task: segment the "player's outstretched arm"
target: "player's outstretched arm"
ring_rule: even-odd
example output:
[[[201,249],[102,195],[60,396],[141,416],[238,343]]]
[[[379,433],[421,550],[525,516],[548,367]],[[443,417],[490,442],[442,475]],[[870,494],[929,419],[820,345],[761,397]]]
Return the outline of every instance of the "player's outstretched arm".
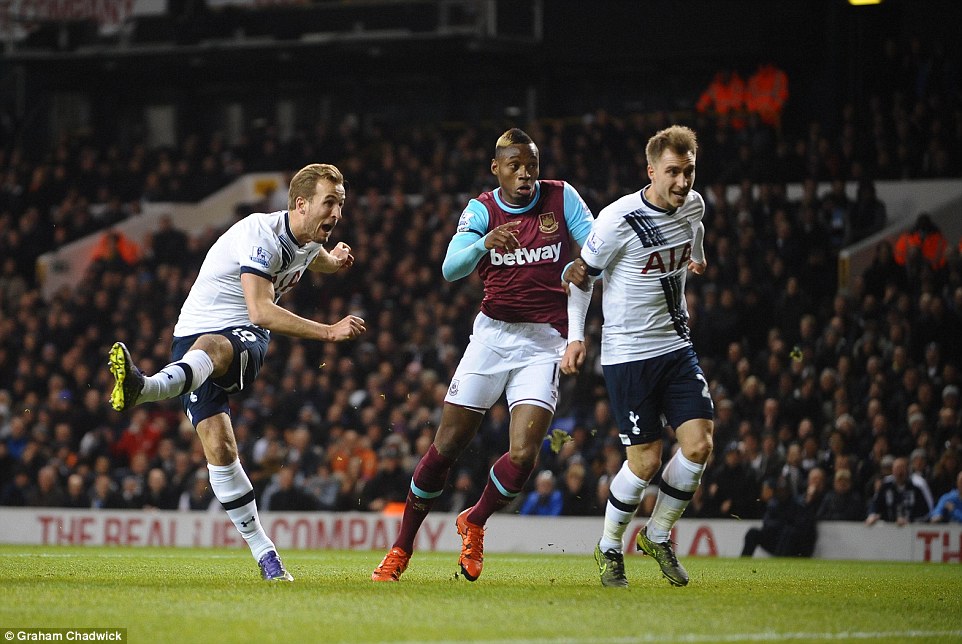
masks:
[[[697,275],[703,274],[707,267],[707,262],[704,255],[704,249],[703,242],[705,229],[702,221],[698,221],[693,230],[693,236],[691,260],[688,265],[688,270]]]
[[[352,255],[350,246],[343,242],[339,242],[331,251],[321,248],[320,252],[313,262],[308,267],[310,271],[328,274],[334,273],[342,269],[350,268],[354,262],[354,256]]]
[[[586,291],[590,288],[591,282],[585,262],[578,256],[574,261],[570,262],[565,268],[562,279],[566,294],[570,294],[569,285],[573,284],[581,290]]]
[[[315,340],[337,342],[355,338],[366,331],[365,321],[357,316],[349,315],[332,325],[325,324],[301,317],[277,305],[274,301],[274,288],[270,280],[251,273],[244,273],[240,277],[250,319],[253,324],[277,333],[293,337]]]
[[[482,237],[474,231],[467,231],[457,232],[450,242],[442,266],[442,274],[445,279],[452,282],[467,276],[473,271],[482,257],[491,249],[498,248],[511,252],[518,248],[519,244],[514,231],[520,223],[515,221],[507,223],[497,227]]]
[[[567,345],[561,364],[561,372],[566,375],[573,375],[579,373],[586,359],[586,349],[584,341],[570,341]]]
[[[584,342],[584,335],[585,321],[593,290],[593,280],[589,280],[588,290],[584,291],[579,288],[570,289],[568,300],[568,343],[561,364],[561,372],[568,375],[577,374],[583,365],[586,353]]]
[[[365,332],[366,328],[364,320],[358,316],[348,315],[332,325],[328,325],[330,332],[329,341],[337,342],[354,339]]]

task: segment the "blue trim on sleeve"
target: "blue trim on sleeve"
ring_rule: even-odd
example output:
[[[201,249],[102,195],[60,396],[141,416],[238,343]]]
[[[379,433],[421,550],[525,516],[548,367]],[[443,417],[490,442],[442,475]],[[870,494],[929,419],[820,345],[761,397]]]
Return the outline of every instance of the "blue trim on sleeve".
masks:
[[[565,218],[569,230],[573,239],[582,246],[590,233],[593,220],[592,214],[575,188],[565,181],[563,190]]]
[[[470,217],[469,221],[471,230],[478,230],[481,236],[485,235],[489,225],[489,214],[487,208],[476,199],[471,199],[465,208],[463,212],[470,212]]]
[[[469,275],[474,269],[479,261],[488,251],[484,246],[484,236],[480,236],[473,231],[456,233],[449,243],[442,267],[442,276],[448,281],[455,281]]]
[[[270,275],[257,269],[247,266],[240,266],[240,273],[243,274],[247,273],[256,275],[270,281],[274,278]]]

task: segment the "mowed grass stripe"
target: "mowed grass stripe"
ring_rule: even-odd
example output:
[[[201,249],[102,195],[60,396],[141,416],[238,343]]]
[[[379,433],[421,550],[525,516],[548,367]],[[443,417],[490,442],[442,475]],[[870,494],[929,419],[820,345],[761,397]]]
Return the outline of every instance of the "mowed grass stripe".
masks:
[[[602,589],[591,555],[529,555],[488,553],[483,577],[473,584],[456,576],[457,553],[416,553],[400,584],[375,584],[369,575],[384,553],[347,551],[292,551],[282,554],[296,579],[295,584],[268,584],[259,579],[255,562],[244,550],[31,547],[3,546],[0,582],[5,601],[0,604],[0,625],[24,627],[126,627],[131,642],[238,641],[289,642],[501,642],[808,641],[849,640],[962,642],[962,568],[957,564],[845,562],[805,560],[685,558],[692,580],[687,588],[671,588],[650,559],[627,556],[628,589]]]

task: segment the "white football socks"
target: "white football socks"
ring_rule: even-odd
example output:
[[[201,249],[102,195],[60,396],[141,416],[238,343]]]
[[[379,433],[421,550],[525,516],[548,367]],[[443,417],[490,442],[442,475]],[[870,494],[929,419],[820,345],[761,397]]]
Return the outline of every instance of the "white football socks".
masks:
[[[238,459],[226,466],[208,465],[211,489],[226,511],[229,517],[248,544],[255,560],[259,561],[264,554],[271,550],[276,550],[274,543],[269,539],[259,520],[252,484],[243,469]]]
[[[612,480],[609,489],[609,499],[606,506],[603,536],[598,544],[603,553],[611,549],[621,553],[623,549],[623,535],[634,514],[649,482],[638,478],[630,469],[626,460],[620,470]]]
[[[665,467],[662,476],[662,481],[652,514],[646,526],[646,532],[649,539],[657,543],[669,541],[671,530],[683,513],[699,483],[706,466],[688,460],[679,449]]]
[[[201,350],[190,350],[178,361],[168,364],[156,374],[145,379],[144,388],[137,402],[141,403],[168,399],[194,391],[204,383],[213,373],[213,364],[208,354]]]

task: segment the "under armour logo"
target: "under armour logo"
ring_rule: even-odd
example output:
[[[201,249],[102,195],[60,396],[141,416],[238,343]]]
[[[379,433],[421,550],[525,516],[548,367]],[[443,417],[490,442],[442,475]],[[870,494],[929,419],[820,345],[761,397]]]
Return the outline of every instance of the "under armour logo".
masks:
[[[242,526],[246,528],[248,525],[256,521],[256,517],[252,515],[249,521],[242,521],[240,522]]]
[[[632,424],[632,432],[636,435],[640,434],[640,429],[636,423],[641,419],[634,411],[630,411],[628,416],[629,420]]]
[[[163,373],[167,376],[168,380],[173,380],[174,376],[169,373],[165,372]]]

